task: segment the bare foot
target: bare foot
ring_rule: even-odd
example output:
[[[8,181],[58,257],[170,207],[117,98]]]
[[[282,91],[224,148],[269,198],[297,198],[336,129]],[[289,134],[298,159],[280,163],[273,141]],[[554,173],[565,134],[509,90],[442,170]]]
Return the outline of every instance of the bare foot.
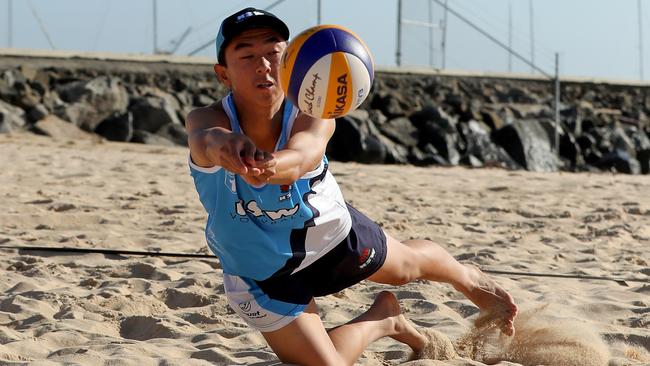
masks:
[[[392,326],[392,330],[388,335],[392,338],[411,347],[415,353],[422,351],[427,341],[426,337],[418,332],[408,320],[401,314],[401,310],[397,299],[391,292],[385,291],[381,291],[376,298],[368,313],[373,313],[384,319],[390,319]]]
[[[510,336],[514,334],[514,330],[513,321],[517,313],[518,309],[511,295],[477,267],[470,265],[466,265],[467,273],[467,284],[455,287],[482,310],[483,315],[477,319],[477,326],[494,321],[505,334]]]

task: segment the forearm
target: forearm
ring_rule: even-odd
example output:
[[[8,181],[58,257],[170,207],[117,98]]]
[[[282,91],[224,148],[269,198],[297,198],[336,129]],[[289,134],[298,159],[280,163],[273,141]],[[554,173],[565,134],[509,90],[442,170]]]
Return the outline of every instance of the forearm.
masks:
[[[297,150],[285,149],[272,154],[277,162],[275,169],[275,173],[269,178],[268,183],[272,184],[285,185],[293,183],[306,173],[314,168],[312,165],[317,165],[314,161]]]
[[[199,130],[193,133],[191,137],[194,141],[189,145],[193,154],[193,158],[201,159],[203,164],[206,164],[212,166],[222,166],[221,157],[219,152],[221,151],[221,146],[225,140],[224,137],[231,132],[223,128],[217,127],[207,129]]]

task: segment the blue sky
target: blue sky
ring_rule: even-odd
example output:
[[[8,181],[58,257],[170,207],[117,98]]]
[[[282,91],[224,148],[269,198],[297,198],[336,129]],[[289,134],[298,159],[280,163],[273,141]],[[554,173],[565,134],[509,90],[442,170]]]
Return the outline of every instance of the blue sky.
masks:
[[[560,53],[561,75],[640,80],[637,0],[532,0],[534,11],[535,60],[539,67],[553,74],[555,51]],[[56,49],[129,53],[153,53],[152,0],[13,0],[12,45],[17,48],[51,49],[50,45],[30,7],[37,12]],[[171,40],[176,39],[190,26],[194,29],[178,49],[177,54],[186,54],[213,38],[222,18],[246,5],[264,8],[276,2],[272,0],[247,1],[243,0],[158,0],[158,48],[172,49]],[[395,66],[397,0],[322,0],[322,23],[338,24],[350,28],[362,37],[369,46],[378,65]],[[449,0],[449,5],[503,42],[508,43],[508,8],[512,9],[513,33],[513,49],[530,59],[529,0]],[[462,70],[508,72],[508,54],[449,13],[446,61],[447,69]],[[317,0],[286,0],[270,10],[286,21],[294,35],[317,22]],[[405,24],[402,33],[402,65],[429,66],[429,29]],[[429,0],[403,0],[403,18],[424,22],[428,21]],[[650,0],[642,0],[644,31],[644,80],[650,80]],[[8,46],[8,0],[0,0],[0,47]],[[434,67],[441,67],[440,30],[434,30]],[[529,73],[530,67],[513,58],[512,72]],[[433,5],[433,21],[439,23],[442,17],[442,7]],[[210,47],[198,54],[212,57],[215,51]]]

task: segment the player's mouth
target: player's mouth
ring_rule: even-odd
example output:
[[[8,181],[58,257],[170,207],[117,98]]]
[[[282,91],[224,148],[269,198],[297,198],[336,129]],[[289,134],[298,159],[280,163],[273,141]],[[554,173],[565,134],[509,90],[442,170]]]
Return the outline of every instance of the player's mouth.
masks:
[[[257,84],[257,88],[266,89],[268,89],[274,86],[275,84],[271,81],[266,81]]]

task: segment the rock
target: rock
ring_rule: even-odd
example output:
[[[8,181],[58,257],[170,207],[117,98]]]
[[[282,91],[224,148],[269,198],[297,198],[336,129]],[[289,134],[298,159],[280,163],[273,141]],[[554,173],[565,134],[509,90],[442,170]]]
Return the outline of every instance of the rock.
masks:
[[[646,150],[650,149],[650,139],[643,130],[640,130],[633,126],[630,130],[629,135],[631,136],[635,150],[639,151],[642,150]]]
[[[90,90],[86,88],[87,81],[74,81],[63,84],[60,84],[55,87],[55,90],[62,100],[67,103],[75,103],[81,101],[86,95],[90,94]]]
[[[620,173],[633,174],[641,174],[641,166],[638,160],[631,156],[630,156],[628,152],[623,150],[615,150],[612,152],[606,154],[594,165],[601,169],[612,170]]]
[[[493,132],[492,135],[492,140],[505,149],[510,156],[520,165],[531,171],[556,171],[558,167],[558,163],[556,157],[551,148],[551,144],[548,134],[538,121],[534,120],[516,120],[513,123]]]
[[[330,140],[327,149],[327,153],[332,159],[340,161],[354,161],[364,163],[384,163],[387,155],[387,150],[385,146],[373,131],[371,120],[359,120],[349,115],[336,119],[337,126],[334,134]]]
[[[495,130],[499,129],[505,125],[504,121],[499,115],[496,111],[484,109],[480,112],[482,120],[489,126],[490,126],[491,130]]]
[[[98,134],[111,141],[116,141],[127,142],[131,140],[133,136],[133,117],[131,113],[128,112],[123,114],[110,117],[99,124],[95,131]]]
[[[18,90],[15,85],[17,84],[26,83],[26,79],[19,70],[5,70],[0,76],[0,100],[6,101],[10,103],[15,103],[18,99]]]
[[[414,146],[409,151],[409,162],[415,165],[422,166],[433,165],[439,165],[448,166],[449,162],[445,158],[441,156],[432,144],[426,144],[422,150]]]
[[[470,166],[474,168],[479,168],[484,166],[483,162],[477,157],[471,154],[462,157],[460,161],[461,164]]]
[[[582,151],[586,151],[592,149],[592,148],[597,146],[597,142],[595,138],[592,134],[588,133],[584,133],[582,134],[576,138],[576,143],[578,144]]]
[[[87,131],[94,131],[103,120],[115,115],[119,115],[125,113],[129,102],[129,96],[120,79],[114,77],[100,76],[88,82],[82,81],[78,81],[57,86],[57,91],[63,101],[69,104],[55,108],[55,113],[60,117],[70,121]]]
[[[635,144],[630,138],[624,129],[620,127],[617,127],[612,130],[610,137],[611,145],[615,150],[619,150],[624,151],[629,155],[633,157],[636,155],[636,151]]]
[[[82,130],[75,125],[69,122],[63,120],[54,115],[50,115],[35,123],[33,127],[34,132],[57,139],[70,140],[99,140],[96,136]]]
[[[439,107],[435,105],[428,104],[419,110],[410,115],[409,118],[412,122],[415,127],[419,129],[429,122],[439,122],[441,121],[447,124],[454,123],[449,121],[451,118],[446,112]]]
[[[39,93],[32,88],[25,77],[20,70],[12,69],[10,70],[5,70],[0,76],[0,99],[8,103],[26,110],[34,106],[40,102],[41,97]]]
[[[638,150],[637,153],[637,159],[640,165],[640,169],[642,174],[650,174],[650,149],[645,149],[643,150]]]
[[[515,118],[520,119],[532,119],[553,118],[554,114],[553,110],[549,106],[541,104],[510,104],[508,107],[512,112]]]
[[[174,103],[168,98],[152,95],[135,98],[129,107],[129,111],[133,114],[133,125],[135,129],[142,130],[154,133],[159,130],[162,126],[169,124],[175,124],[182,125],[174,107]]]
[[[33,76],[29,78],[29,82],[31,87],[35,90],[41,95],[45,95],[50,89],[51,79],[53,76],[51,72],[46,70],[38,70]]]
[[[568,164],[565,165],[575,170],[580,166],[584,166],[584,159],[582,155],[582,149],[572,134],[561,123],[559,126],[558,136],[559,140],[560,157]],[[554,120],[546,118],[538,120],[540,125],[542,126],[547,133],[551,148],[554,154],[556,149],[555,142],[556,124]]]
[[[371,109],[367,111],[368,113],[368,118],[372,121],[375,126],[380,126],[385,123],[388,119],[387,118],[380,110],[375,109]]]
[[[42,104],[50,111],[55,111],[56,109],[64,107],[67,104],[62,100],[61,100],[58,94],[54,91],[46,91],[46,92],[43,96],[42,100]]]
[[[572,169],[575,169],[585,164],[584,158],[582,154],[582,150],[580,146],[573,135],[567,131],[560,138],[560,156],[568,160]]]
[[[162,127],[156,133],[156,135],[161,136],[173,142],[178,145],[184,146],[188,146],[188,136],[184,126],[177,124],[169,124]]]
[[[14,104],[23,108],[24,109],[29,109],[34,107],[41,102],[41,96],[34,90],[31,87],[28,83],[15,83],[14,87],[18,93],[17,99]]]
[[[5,101],[0,100],[0,133],[5,133],[21,129],[25,126],[25,112],[20,108],[4,102]]]
[[[602,159],[603,155],[601,152],[595,149],[587,149],[589,150],[584,150],[583,154],[586,164],[594,166]]]
[[[152,145],[175,146],[173,142],[161,136],[142,130],[134,130],[133,135],[130,142],[140,143]]]
[[[44,105],[39,103],[35,106],[29,109],[26,114],[27,118],[27,121],[32,124],[44,118],[50,114],[48,110]]]
[[[381,132],[392,140],[408,148],[417,145],[419,141],[419,132],[417,128],[413,126],[410,119],[403,117],[397,117],[386,122],[378,127]]]
[[[420,132],[420,146],[424,146],[430,142],[445,160],[452,165],[457,165],[461,159],[456,146],[459,142],[456,127],[456,121],[445,113],[442,109],[429,105],[416,112],[409,117]]]
[[[471,121],[459,125],[466,142],[466,148],[465,155],[461,158],[460,163],[464,164],[468,164],[472,166],[478,166],[475,160],[479,161],[480,165],[499,166],[510,169],[521,169],[521,165],[514,161],[503,148],[495,144],[490,137],[489,127],[477,121]]]
[[[528,89],[514,86],[510,88],[509,87],[506,97],[507,102],[513,103],[534,104],[538,102],[532,97],[533,93],[530,93]]]
[[[463,96],[458,93],[451,92],[446,94],[444,101],[444,104],[448,106],[451,110],[450,112],[455,115],[460,116],[468,109],[466,100]]]
[[[386,154],[385,163],[390,164],[407,164],[409,161],[409,150],[403,146],[396,143],[384,136],[378,133],[376,135],[380,143],[384,146],[386,150]]]
[[[193,106],[198,107],[208,106],[214,103],[216,99],[214,99],[209,96],[203,94],[199,94],[194,96],[193,102]]]
[[[370,105],[372,109],[377,109],[381,111],[386,117],[391,118],[401,116],[405,116],[408,108],[408,104],[403,101],[401,95],[396,92],[392,91],[389,91],[378,94],[375,94]]]

